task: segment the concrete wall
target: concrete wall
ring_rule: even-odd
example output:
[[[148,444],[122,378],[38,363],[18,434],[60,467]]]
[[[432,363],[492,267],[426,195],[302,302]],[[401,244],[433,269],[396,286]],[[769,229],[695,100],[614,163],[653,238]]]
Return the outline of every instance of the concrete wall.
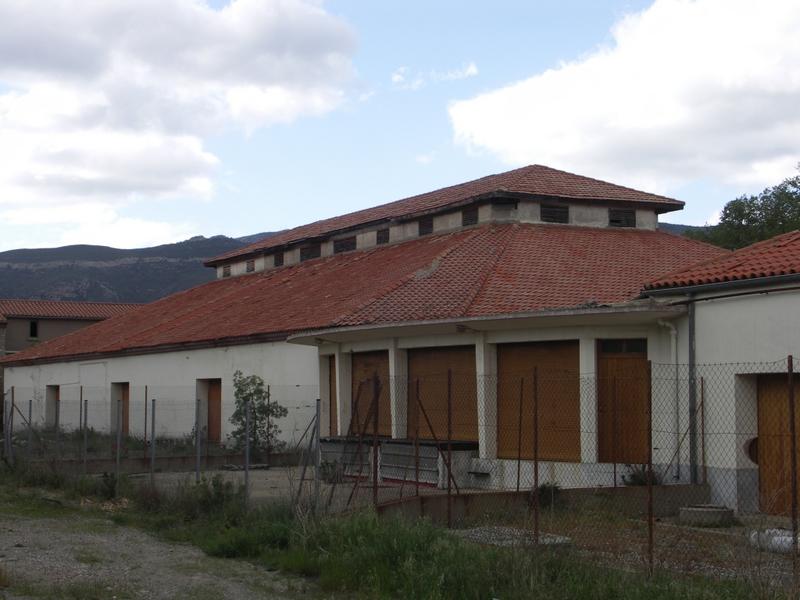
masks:
[[[157,398],[157,430],[160,435],[180,436],[189,433],[194,425],[198,380],[217,378],[222,380],[222,439],[232,430],[229,420],[234,408],[232,377],[237,368],[245,374],[258,374],[271,386],[271,400],[289,408],[289,414],[280,424],[283,440],[290,441],[299,437],[314,414],[315,401],[319,394],[317,353],[315,349],[282,343],[274,343],[113,358],[98,361],[6,368],[5,386],[7,390],[14,385],[16,401],[26,413],[29,399],[33,403],[34,422],[44,424],[47,386],[59,385],[61,393],[60,423],[65,428],[77,427],[79,420],[79,399],[81,386],[88,405],[88,425],[107,432],[113,420],[112,397],[112,383],[130,382],[130,433],[137,436],[144,432],[145,385],[148,399]]]
[[[5,352],[17,352],[47,340],[67,334],[88,326],[94,324],[94,321],[80,320],[40,319],[24,319],[8,318],[6,329]],[[29,338],[29,325],[31,320],[38,321],[38,338]]]

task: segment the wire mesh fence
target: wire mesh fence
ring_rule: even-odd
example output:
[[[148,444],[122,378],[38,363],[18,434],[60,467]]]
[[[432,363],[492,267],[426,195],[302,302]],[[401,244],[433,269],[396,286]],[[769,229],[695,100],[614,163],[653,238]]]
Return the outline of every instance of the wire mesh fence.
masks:
[[[4,404],[4,454],[7,459],[78,473],[114,472],[166,490],[188,480],[217,475],[243,485],[251,505],[280,498],[320,512],[336,513],[371,506],[382,513],[431,518],[483,543],[568,546],[597,561],[651,572],[660,569],[725,578],[746,578],[765,587],[797,585],[798,473],[798,380],[791,357],[775,362],[708,365],[653,364],[631,352],[608,357],[591,376],[554,363],[499,360],[496,374],[478,376],[452,368],[415,377],[391,378],[379,373],[353,381],[350,397],[318,399],[316,386],[268,387],[273,411],[235,405],[232,390],[213,382],[197,387],[139,387],[114,384],[107,388],[68,386],[8,390]]]

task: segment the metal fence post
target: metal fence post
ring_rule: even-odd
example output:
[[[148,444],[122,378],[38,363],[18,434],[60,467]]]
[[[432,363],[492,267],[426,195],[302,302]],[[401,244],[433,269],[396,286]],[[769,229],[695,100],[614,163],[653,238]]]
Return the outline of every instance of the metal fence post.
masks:
[[[270,416],[271,386],[268,383],[266,391],[266,464],[268,468],[271,463],[271,436],[270,427],[271,423]]]
[[[539,489],[539,421],[538,398],[538,367],[534,367],[532,384],[533,390],[533,455],[534,462],[533,503],[534,537],[534,543],[538,545],[540,532],[539,513],[540,506]]]
[[[148,425],[148,387],[149,386],[145,385],[144,390],[144,421],[143,438],[144,458],[147,459],[147,447]]]
[[[14,413],[16,408],[15,403],[15,386],[12,386],[11,403],[9,411],[9,417],[7,422],[8,444],[8,459],[13,463],[14,458],[13,437],[14,417]]]
[[[522,429],[523,407],[524,381],[524,377],[520,377],[520,386],[518,402],[518,431],[517,440],[518,444],[517,453],[516,478],[516,492],[519,493],[520,489],[521,462],[522,454]]]
[[[647,508],[648,530],[648,572],[652,577],[654,565],[654,518],[653,495],[653,460],[652,419],[653,415],[652,406],[652,362],[648,360],[647,367],[647,401],[648,411],[647,434],[648,445],[647,454]]]
[[[123,400],[120,396],[117,401],[117,408],[116,439],[116,448],[115,491],[118,494],[119,488],[121,457],[122,431],[122,408]]]
[[[83,405],[83,446],[82,450],[83,470],[85,476],[87,473],[87,465],[88,443],[88,398],[84,398],[83,389],[82,384],[80,387],[80,399]]]
[[[613,475],[613,487],[616,488],[618,483],[617,464],[619,451],[618,430],[619,426],[618,411],[618,399],[617,380],[616,376],[612,376],[611,380],[612,398],[612,424],[611,431],[612,435]]]
[[[794,387],[794,379],[793,356],[789,355],[787,358],[788,393],[790,437],[791,459],[791,508],[792,530],[793,558],[793,572],[796,578],[797,573],[798,531],[798,505],[797,456],[796,419],[795,394]]]
[[[373,506],[377,511],[378,503],[378,464],[379,456],[378,445],[379,413],[380,383],[377,371],[373,376],[373,397],[374,403],[373,426],[372,456],[373,502]]]
[[[245,401],[245,435],[244,458],[244,488],[245,504],[248,505],[250,492],[249,475],[250,466],[251,422],[251,417],[250,413],[251,409],[249,399]]]
[[[320,425],[321,409],[321,401],[318,397],[316,400],[316,427],[314,463],[315,464],[314,481],[314,488],[313,509],[315,513],[319,504],[320,486],[321,452],[321,429]]]
[[[201,455],[200,432],[200,398],[196,398],[195,423],[195,449],[196,453],[195,462],[195,473],[196,483],[199,483],[200,479],[200,465]]]
[[[452,529],[452,492],[451,488],[452,484],[452,370],[448,368],[447,379],[447,455],[448,459],[447,464],[448,475],[447,480],[447,527]]]
[[[415,392],[416,396],[415,411],[414,451],[415,469],[415,495],[419,498],[420,492],[420,464],[419,441],[420,414],[419,405],[419,380],[418,377],[415,381]]]
[[[60,388],[56,388],[59,393],[55,400],[55,443],[56,463],[60,465],[61,456],[60,413],[61,404],[60,395]]]
[[[33,436],[32,413],[32,406],[33,402],[32,398],[29,398],[28,407],[28,448],[27,455],[29,464],[33,456]]]
[[[155,475],[156,453],[156,436],[155,432],[156,422],[156,398],[151,398],[151,406],[150,425],[151,429],[150,442],[150,477],[151,487],[155,489]]]

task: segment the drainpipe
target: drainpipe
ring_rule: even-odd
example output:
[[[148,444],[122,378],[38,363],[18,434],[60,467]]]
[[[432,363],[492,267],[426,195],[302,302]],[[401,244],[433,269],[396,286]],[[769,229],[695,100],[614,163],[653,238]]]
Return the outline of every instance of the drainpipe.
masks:
[[[679,374],[678,351],[678,332],[676,327],[673,323],[663,320],[658,320],[657,324],[670,330],[672,364],[674,365],[674,418],[675,438],[676,454],[677,458],[675,466],[675,471],[674,478],[680,481],[681,471],[680,441],[680,413]]]
[[[690,480],[692,484],[698,483],[697,464],[697,448],[696,415],[696,355],[695,338],[696,334],[695,329],[695,310],[694,295],[689,293],[688,302],[688,328],[689,342],[688,346],[689,362],[688,368],[689,386],[689,446]]]

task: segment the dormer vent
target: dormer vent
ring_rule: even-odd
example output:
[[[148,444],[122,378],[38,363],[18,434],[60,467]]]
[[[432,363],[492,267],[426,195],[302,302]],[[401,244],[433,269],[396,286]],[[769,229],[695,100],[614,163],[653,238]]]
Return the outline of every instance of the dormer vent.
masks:
[[[381,244],[388,244],[390,237],[390,230],[387,228],[377,230],[376,235],[376,243],[380,245]]]
[[[351,251],[356,249],[357,246],[356,237],[354,236],[344,238],[342,239],[334,240],[333,245],[333,252],[338,253]]]
[[[317,258],[321,256],[321,244],[320,243],[305,246],[300,249],[300,260],[301,262]]]
[[[275,267],[278,267],[283,266],[284,262],[284,253],[281,251],[277,252],[273,255],[273,263]]]
[[[569,207],[564,205],[553,205],[543,204],[541,207],[541,221],[547,223],[558,223],[565,224],[569,223]]]
[[[418,222],[418,235],[421,236],[431,234],[433,231],[433,216],[422,217]]]
[[[631,228],[636,227],[636,213],[634,209],[609,209],[609,227],[627,227]]]
[[[478,206],[471,206],[473,207],[464,208],[462,211],[462,225],[463,227],[475,225],[478,223]]]

